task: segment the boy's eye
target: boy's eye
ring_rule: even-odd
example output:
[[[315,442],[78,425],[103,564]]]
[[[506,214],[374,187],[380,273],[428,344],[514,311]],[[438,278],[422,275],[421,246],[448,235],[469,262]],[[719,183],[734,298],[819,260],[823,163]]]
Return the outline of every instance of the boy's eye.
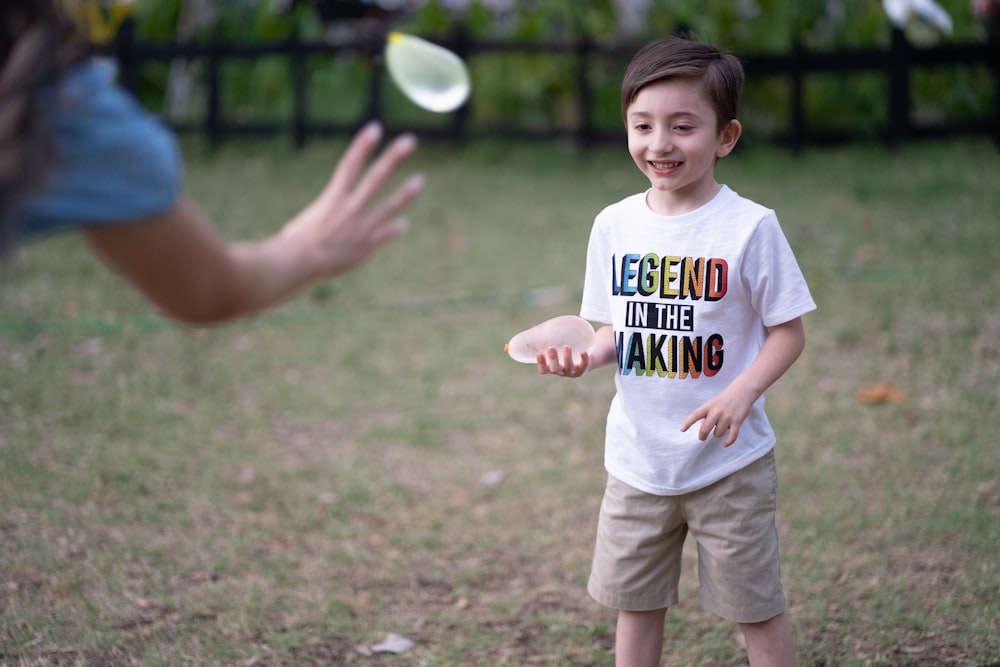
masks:
[[[675,131],[685,132],[690,131],[694,127],[689,124],[679,124],[674,126]]]

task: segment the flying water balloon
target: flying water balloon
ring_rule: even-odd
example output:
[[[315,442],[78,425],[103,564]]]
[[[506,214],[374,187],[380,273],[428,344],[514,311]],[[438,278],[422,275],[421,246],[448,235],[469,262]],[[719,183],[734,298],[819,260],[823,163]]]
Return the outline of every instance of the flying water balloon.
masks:
[[[565,315],[550,319],[517,334],[505,346],[505,351],[516,361],[523,363],[536,363],[538,354],[544,353],[549,347],[555,347],[561,351],[564,346],[570,346],[575,354],[575,359],[579,361],[580,353],[589,349],[595,338],[595,331],[589,322],[577,316]]]
[[[466,101],[471,89],[470,77],[465,63],[454,53],[425,39],[399,32],[391,32],[388,37],[385,52],[386,65],[392,79],[402,92],[415,104],[427,110],[438,113],[450,112],[460,107]]]
[[[918,16],[932,26],[947,34],[952,34],[952,20],[950,14],[934,0],[883,0],[883,8],[893,25],[900,29],[905,29],[910,21],[911,16]]]

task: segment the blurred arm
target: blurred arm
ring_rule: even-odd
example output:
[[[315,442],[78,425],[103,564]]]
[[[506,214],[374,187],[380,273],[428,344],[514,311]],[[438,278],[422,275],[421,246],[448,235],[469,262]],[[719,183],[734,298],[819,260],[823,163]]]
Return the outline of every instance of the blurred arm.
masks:
[[[400,215],[422,189],[422,177],[412,176],[381,202],[374,201],[395,171],[415,150],[415,140],[409,135],[395,140],[364,174],[364,165],[382,137],[378,125],[369,125],[356,136],[321,194],[273,236],[254,242],[225,243],[195,206],[183,200],[166,212],[135,224],[86,227],[84,235],[96,254],[171,318],[188,323],[218,322],[257,312],[274,305],[309,283],[343,273],[363,262],[380,247],[406,231],[406,222]]]

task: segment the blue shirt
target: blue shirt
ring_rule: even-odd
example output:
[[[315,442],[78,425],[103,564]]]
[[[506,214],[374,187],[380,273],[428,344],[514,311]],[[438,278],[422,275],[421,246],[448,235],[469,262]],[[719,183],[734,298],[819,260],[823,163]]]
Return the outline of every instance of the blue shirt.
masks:
[[[67,72],[54,88],[41,92],[40,112],[54,138],[55,160],[40,192],[30,193],[18,205],[15,214],[20,219],[19,240],[23,241],[46,232],[73,227],[127,223],[167,211],[178,199],[183,178],[182,160],[173,134],[115,83],[116,69],[112,63],[100,60],[88,60]]]

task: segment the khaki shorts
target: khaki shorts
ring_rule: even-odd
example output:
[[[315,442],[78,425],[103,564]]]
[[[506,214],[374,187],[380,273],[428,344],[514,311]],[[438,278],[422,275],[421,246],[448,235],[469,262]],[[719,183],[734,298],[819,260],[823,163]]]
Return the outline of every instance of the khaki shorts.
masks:
[[[747,467],[703,489],[681,496],[657,496],[641,492],[609,475],[598,522],[596,545],[587,592],[602,605],[621,610],[644,611],[671,607],[677,603],[683,544],[689,531],[697,543],[700,602],[705,609],[731,621],[746,623],[766,621],[785,611],[785,600],[780,578],[776,513],[777,476],[773,451]]]

